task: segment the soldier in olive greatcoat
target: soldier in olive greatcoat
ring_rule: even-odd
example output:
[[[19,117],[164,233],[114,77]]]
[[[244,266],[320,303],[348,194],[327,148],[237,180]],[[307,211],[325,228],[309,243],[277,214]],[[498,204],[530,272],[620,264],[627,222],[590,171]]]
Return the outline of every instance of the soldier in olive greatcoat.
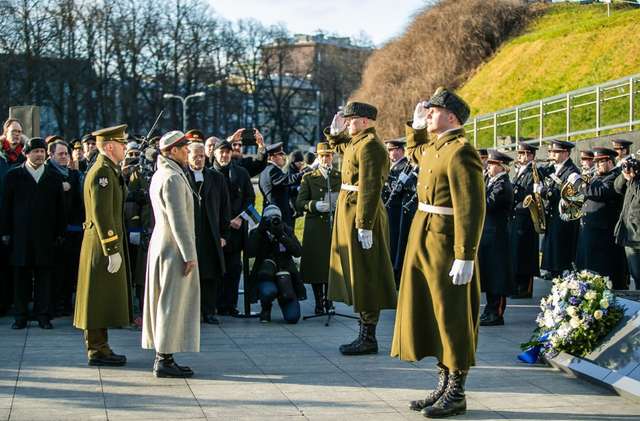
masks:
[[[480,299],[480,284],[477,256],[485,213],[485,195],[481,160],[475,148],[465,139],[463,125],[469,115],[469,107],[458,95],[439,87],[429,101],[416,105],[413,122],[406,127],[408,156],[420,167],[417,186],[419,205],[410,231],[401,282],[391,355],[407,361],[416,361],[428,356],[437,357],[439,370],[439,384],[425,399],[411,402],[410,407],[428,417],[443,417],[466,412],[464,385],[468,370],[474,364],[477,343]]]

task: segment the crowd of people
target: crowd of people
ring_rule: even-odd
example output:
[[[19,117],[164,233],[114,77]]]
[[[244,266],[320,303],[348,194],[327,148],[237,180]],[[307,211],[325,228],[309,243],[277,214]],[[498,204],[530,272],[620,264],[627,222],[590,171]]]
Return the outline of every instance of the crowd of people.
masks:
[[[376,329],[381,310],[397,308],[391,355],[414,362],[430,355],[438,358],[439,384],[425,399],[411,402],[411,408],[430,416],[447,416],[465,411],[464,383],[470,366],[474,365],[478,326],[502,326],[508,299],[531,298],[534,276],[556,277],[566,270],[587,269],[609,277],[617,290],[640,280],[640,199],[637,176],[640,165],[630,152],[632,142],[616,138],[610,146],[580,151],[580,167],[570,159],[575,143],[553,139],[548,148],[548,160],[537,159],[538,142],[519,141],[513,159],[506,151],[475,149],[463,136],[469,108],[457,94],[440,87],[429,100],[418,103],[404,138],[381,141],[375,133],[376,107],[353,101],[337,113],[312,154],[293,151],[288,157],[282,143],[266,144],[259,130],[242,128],[226,138],[206,137],[200,130],[173,131],[149,140],[126,134],[126,124],[102,129],[70,142],[59,136],[26,138],[19,121],[11,118],[4,123],[0,155],[1,314],[13,312],[13,329],[24,329],[34,319],[42,329],[53,329],[52,318],[74,314],[74,325],[83,330],[90,365],[125,365],[126,357],[111,351],[106,329],[134,324],[142,329],[143,347],[157,350],[153,373],[159,377],[192,376],[193,369],[176,364],[173,353],[199,350],[200,323],[220,324],[219,316],[238,316],[239,283],[244,274],[244,295],[261,305],[260,322],[271,322],[273,302],[277,300],[285,323],[297,323],[301,317],[300,301],[307,299],[305,284],[311,284],[317,316],[334,313],[333,300],[347,303],[358,315],[360,330],[355,340],[339,347],[344,356],[378,353]],[[256,212],[253,177],[263,198],[262,216]],[[303,238],[295,237],[296,218],[305,217]],[[242,148],[256,144],[257,154],[246,157]],[[480,315],[480,291],[486,293],[486,306]],[[340,169],[334,165],[334,154],[342,155]],[[242,262],[250,257],[253,263],[250,271]]]

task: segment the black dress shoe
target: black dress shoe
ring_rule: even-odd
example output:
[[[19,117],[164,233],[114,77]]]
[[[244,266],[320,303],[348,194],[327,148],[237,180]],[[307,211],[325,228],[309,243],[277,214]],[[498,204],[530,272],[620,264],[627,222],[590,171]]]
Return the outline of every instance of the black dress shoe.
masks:
[[[38,322],[39,327],[46,330],[53,329],[53,326],[50,321],[46,320],[42,320]]]
[[[23,329],[27,327],[27,321],[25,320],[15,320],[11,327],[13,329],[18,330]]]
[[[322,303],[318,303],[316,302],[314,311],[315,315],[319,315],[324,314],[325,311]]]
[[[481,319],[480,324],[480,326],[497,326],[504,325],[504,321],[503,317],[493,314],[489,314],[487,318],[483,319]]]
[[[218,318],[214,315],[213,314],[209,314],[204,316],[204,322],[208,324],[213,324],[217,325],[221,323],[220,322]]]
[[[107,355],[101,355],[95,356],[89,359],[88,365],[93,366],[124,366],[127,361],[125,356],[112,353],[113,354]]]

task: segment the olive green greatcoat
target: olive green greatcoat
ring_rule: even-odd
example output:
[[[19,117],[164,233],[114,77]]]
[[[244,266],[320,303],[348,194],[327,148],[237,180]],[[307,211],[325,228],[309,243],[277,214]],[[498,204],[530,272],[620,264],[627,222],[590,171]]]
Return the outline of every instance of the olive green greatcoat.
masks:
[[[431,205],[453,208],[453,215],[429,214],[421,211],[417,212],[411,225],[400,286],[399,299],[391,355],[407,361],[415,361],[431,355],[451,369],[465,370],[474,365],[477,342],[480,298],[480,284],[477,253],[485,216],[485,193],[481,162],[477,152],[464,137],[464,130],[460,129],[445,133],[442,137],[429,140],[425,129],[414,131],[409,125],[406,130],[408,154],[420,167],[417,186],[419,201]],[[475,261],[474,274],[470,283],[460,286],[454,285],[449,275],[454,259]]]
[[[84,200],[86,215],[78,276],[74,321],[74,326],[81,329],[93,329],[128,326],[132,319],[132,305],[129,280],[130,272],[128,256],[126,232],[124,228],[124,200],[126,196],[125,187],[119,167],[105,155],[99,154],[94,165],[87,172],[84,182]],[[123,263],[117,273],[111,274],[107,271],[108,263],[108,256],[120,252]]]
[[[325,134],[333,149],[342,155],[342,183],[357,186],[358,192],[341,190],[338,198],[332,234],[328,296],[330,300],[340,301],[353,306],[355,312],[374,312],[384,309],[396,308],[397,295],[389,251],[389,231],[387,215],[381,199],[381,192],[389,171],[389,158],[385,147],[377,136],[374,128],[369,128],[351,137],[345,134],[331,137],[325,129]],[[373,230],[373,246],[367,250],[363,249],[357,237],[357,229]]]
[[[328,283],[329,263],[332,229],[330,214],[318,212],[315,206],[318,201],[323,201],[328,190],[335,193],[340,191],[341,175],[339,171],[332,170],[326,179],[319,168],[303,176],[296,201],[296,210],[305,215],[302,245],[303,249],[301,259],[301,279],[306,283]]]

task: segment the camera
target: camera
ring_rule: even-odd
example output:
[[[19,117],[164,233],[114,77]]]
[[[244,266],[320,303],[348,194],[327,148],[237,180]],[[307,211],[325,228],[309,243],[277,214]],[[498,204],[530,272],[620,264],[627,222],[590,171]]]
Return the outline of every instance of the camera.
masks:
[[[627,172],[631,172],[632,171],[636,173],[640,173],[640,162],[638,159],[634,158],[629,158],[625,160],[624,160],[622,164],[622,169]]]
[[[242,132],[241,137],[241,141],[243,145],[248,146],[256,145],[256,129],[254,128],[245,128]]]

